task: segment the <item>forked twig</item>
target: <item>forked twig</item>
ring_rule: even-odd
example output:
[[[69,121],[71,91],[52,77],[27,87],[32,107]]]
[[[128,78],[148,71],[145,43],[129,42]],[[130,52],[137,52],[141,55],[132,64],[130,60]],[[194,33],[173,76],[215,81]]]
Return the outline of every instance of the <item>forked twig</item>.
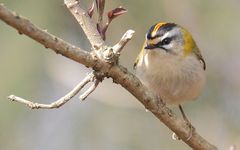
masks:
[[[8,96],[8,100],[9,98],[10,100],[25,104],[32,109],[49,109],[58,108],[65,104],[66,103],[73,97],[88,83],[92,81],[96,78],[94,74],[95,73],[90,73],[73,89],[67,94],[59,99],[55,101],[50,104],[44,104],[32,102],[32,101],[21,98],[14,95],[12,95]],[[85,91],[89,94],[88,95],[90,94],[88,91],[90,90]],[[96,88],[92,89],[91,90],[92,90],[91,92]],[[88,94],[84,94],[86,95]]]
[[[95,79],[93,84],[87,89],[89,90],[87,90],[81,95],[80,95],[79,99],[83,101],[96,89],[98,85],[101,81],[99,79]]]

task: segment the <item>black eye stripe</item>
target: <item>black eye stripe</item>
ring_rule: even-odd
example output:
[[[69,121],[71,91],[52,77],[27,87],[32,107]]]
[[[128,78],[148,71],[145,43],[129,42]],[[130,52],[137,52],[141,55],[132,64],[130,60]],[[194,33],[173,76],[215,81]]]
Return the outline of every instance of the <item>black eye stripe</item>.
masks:
[[[162,46],[163,45],[166,45],[171,44],[169,43],[173,40],[171,39],[173,38],[167,37],[161,41]]]
[[[165,38],[161,41],[156,44],[154,44],[158,47],[163,47],[161,46],[170,44],[173,38],[169,37]]]

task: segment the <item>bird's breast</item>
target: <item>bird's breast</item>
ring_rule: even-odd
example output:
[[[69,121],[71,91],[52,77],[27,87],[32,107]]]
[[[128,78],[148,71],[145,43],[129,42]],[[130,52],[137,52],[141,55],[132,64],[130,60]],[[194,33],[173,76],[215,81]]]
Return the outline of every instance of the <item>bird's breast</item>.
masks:
[[[155,94],[163,99],[166,103],[171,104],[180,104],[186,101],[192,100],[196,98],[200,93],[204,84],[205,80],[205,73],[199,60],[194,57],[196,56],[186,56],[186,58],[181,57],[170,54],[166,52],[160,52],[153,50],[149,51],[146,51],[136,68],[136,74],[140,79],[143,83],[146,86]]]

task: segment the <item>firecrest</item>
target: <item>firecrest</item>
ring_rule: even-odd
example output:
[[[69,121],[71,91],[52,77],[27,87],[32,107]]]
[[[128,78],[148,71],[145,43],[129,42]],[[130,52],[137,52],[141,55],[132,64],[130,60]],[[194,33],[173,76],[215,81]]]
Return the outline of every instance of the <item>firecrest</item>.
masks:
[[[146,39],[142,49],[135,62],[134,67],[136,70],[136,74],[144,85],[166,104],[174,105],[178,105],[183,115],[184,119],[188,121],[183,111],[181,106],[184,102],[189,101],[196,99],[199,95],[204,85],[205,81],[205,73],[206,65],[201,53],[194,40],[190,33],[184,28],[174,23],[169,23],[161,22],[152,26],[149,30],[146,35]]]

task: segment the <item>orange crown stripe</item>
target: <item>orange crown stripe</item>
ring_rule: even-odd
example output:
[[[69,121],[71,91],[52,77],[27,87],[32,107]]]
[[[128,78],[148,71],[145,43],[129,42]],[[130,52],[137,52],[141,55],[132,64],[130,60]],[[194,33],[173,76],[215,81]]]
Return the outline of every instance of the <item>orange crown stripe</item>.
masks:
[[[158,30],[162,25],[167,24],[163,22],[159,22],[161,23],[157,23],[154,28],[151,35],[152,35],[153,38],[156,34]]]

